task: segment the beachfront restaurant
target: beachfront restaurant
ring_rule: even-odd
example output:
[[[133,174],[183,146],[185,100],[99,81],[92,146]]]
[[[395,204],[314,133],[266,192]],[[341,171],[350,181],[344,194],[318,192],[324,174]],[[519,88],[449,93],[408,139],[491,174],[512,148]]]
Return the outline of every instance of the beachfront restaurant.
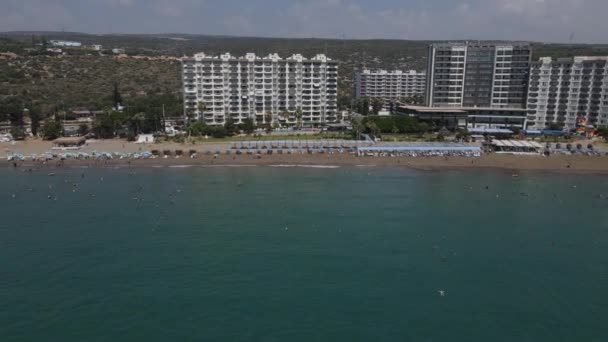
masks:
[[[449,129],[463,128],[472,129],[478,128],[493,129],[504,129],[513,128],[526,129],[527,123],[527,115],[525,109],[508,108],[464,107],[430,107],[406,105],[399,105],[396,109],[396,114],[410,116],[422,121],[433,122]]]
[[[522,154],[536,154],[541,152],[544,147],[540,144],[534,141],[512,140],[505,140],[493,139],[490,144],[493,151],[497,153]]]

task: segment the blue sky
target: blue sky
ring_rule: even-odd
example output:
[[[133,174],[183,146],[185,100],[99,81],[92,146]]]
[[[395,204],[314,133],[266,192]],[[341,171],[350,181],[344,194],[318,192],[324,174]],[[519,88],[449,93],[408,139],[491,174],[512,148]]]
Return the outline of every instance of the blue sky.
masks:
[[[0,0],[0,31],[27,30],[60,30],[96,33],[190,33],[247,36],[341,38],[433,39],[499,39],[567,42],[608,43],[608,21],[604,19],[608,11],[608,0]]]

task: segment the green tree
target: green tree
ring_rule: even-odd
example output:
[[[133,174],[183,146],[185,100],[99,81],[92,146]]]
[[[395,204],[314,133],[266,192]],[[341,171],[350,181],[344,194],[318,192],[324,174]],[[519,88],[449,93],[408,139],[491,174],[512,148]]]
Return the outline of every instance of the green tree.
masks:
[[[223,138],[227,136],[228,136],[228,132],[226,130],[223,126],[211,126],[206,130],[209,132],[206,132],[212,136],[212,137],[217,138]]]
[[[564,123],[562,122],[550,122],[546,127],[546,129],[551,130],[562,130],[564,126]]]
[[[187,130],[189,134],[195,136],[199,136],[203,135],[207,133],[208,127],[204,122],[194,122],[192,123],[191,123],[187,126]]]
[[[56,120],[52,119],[47,119],[42,127],[42,128],[41,132],[44,139],[49,140],[53,140],[61,136],[62,132],[62,126],[60,122]]]
[[[206,110],[206,104],[202,101],[198,101],[197,104],[197,108],[198,114],[201,119],[203,118],[203,115]]]
[[[40,112],[38,107],[34,105],[30,105],[29,108],[29,113],[31,124],[31,131],[35,138],[37,136],[39,128],[40,128],[40,121],[41,117],[40,116]]]
[[[112,95],[113,102],[113,107],[116,108],[117,108],[123,104],[123,100],[122,95],[121,95],[119,90],[119,86],[118,82],[114,82],[113,91],[113,97]]]
[[[351,120],[352,130],[354,138],[358,140],[359,139],[361,134],[365,128],[365,126],[362,121],[361,117],[357,116],[354,116]]]
[[[47,52],[46,51],[48,47],[48,42],[46,37],[44,36],[42,36],[41,39],[41,49],[43,52]]]
[[[22,127],[13,127],[10,129],[10,133],[14,140],[25,140],[26,135],[25,132]]]
[[[146,114],[142,112],[139,112],[131,116],[129,120],[133,129],[134,130],[132,130],[135,135],[139,134],[142,126],[145,123],[146,119]]]
[[[100,115],[96,116],[93,126],[93,132],[101,138],[112,138],[116,136],[117,131],[123,127],[127,120],[124,114],[119,112],[114,111],[110,111]]]
[[[428,124],[425,122],[418,122],[416,126],[416,130],[417,132],[422,134],[428,132],[430,128]]]
[[[381,132],[380,129],[374,121],[371,121],[365,124],[366,128],[373,136],[376,136]]]
[[[608,126],[601,126],[597,128],[596,133],[597,135],[602,137],[606,140],[608,140]]]
[[[383,100],[379,98],[373,98],[371,101],[372,111],[374,115],[377,115],[382,108],[383,106]]]
[[[423,105],[424,103],[424,97],[420,95],[412,95],[414,96],[400,98],[399,101],[400,102],[407,105]]]
[[[344,110],[351,108],[352,103],[352,99],[350,96],[344,95],[340,95],[339,97],[338,95],[337,104],[339,109]]]
[[[468,140],[469,138],[469,133],[467,129],[465,128],[458,128],[456,131],[456,133],[455,138],[459,140]]]
[[[370,101],[368,97],[362,97],[364,98],[359,98],[357,101],[357,112],[362,115],[366,117],[369,113]]]
[[[186,118],[188,122],[192,122],[193,121],[195,116],[195,112],[194,109],[190,108],[187,108],[186,111]]]
[[[255,125],[254,121],[250,118],[248,118],[242,121],[244,122],[239,126],[241,126],[240,128],[247,134],[252,134],[255,130]]]
[[[12,96],[0,101],[0,121],[10,120],[11,126],[15,127],[19,126],[23,126],[23,114],[24,108],[21,99],[15,96]]]
[[[296,118],[297,124],[297,128],[300,129],[302,128],[302,122],[303,112],[301,107],[297,107],[295,112],[294,114]]]
[[[228,115],[226,119],[225,118],[224,128],[225,128],[228,135],[234,135],[236,132],[236,126],[232,117]]]

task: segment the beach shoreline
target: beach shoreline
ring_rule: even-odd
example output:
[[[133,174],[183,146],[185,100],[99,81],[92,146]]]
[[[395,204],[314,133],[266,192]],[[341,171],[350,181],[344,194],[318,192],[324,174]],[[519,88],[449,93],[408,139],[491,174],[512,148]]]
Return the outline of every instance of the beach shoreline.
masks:
[[[136,144],[119,139],[99,140],[88,140],[87,144],[72,153],[82,152],[90,154],[104,152],[131,154],[155,150],[183,151],[184,155],[178,158],[174,156],[145,159],[130,158],[96,159],[98,158],[78,159],[67,158],[63,161],[56,159],[45,162],[33,161],[29,158],[15,162],[4,159],[9,153],[17,153],[27,156],[34,154],[39,155],[52,150],[52,142],[37,139],[10,143],[0,143],[5,156],[0,156],[0,167],[9,167],[30,168],[83,167],[170,167],[177,168],[181,166],[224,167],[264,166],[283,167],[317,167],[321,168],[338,167],[398,167],[419,170],[447,170],[451,169],[468,170],[472,169],[485,170],[532,171],[572,173],[597,173],[608,174],[608,155],[596,156],[555,154],[550,156],[536,155],[530,156],[486,153],[478,157],[430,157],[426,156],[406,157],[357,156],[346,151],[342,153],[317,153],[295,152],[290,154],[285,151],[281,154],[276,151],[270,155],[264,152],[257,156],[256,152],[237,154],[231,148],[232,142],[198,142],[194,144],[163,143],[151,144]],[[191,149],[197,151],[196,158],[186,156]],[[67,151],[55,151],[60,154]]]
[[[165,158],[161,157],[148,159],[112,159],[106,160],[92,159],[78,159],[52,160],[45,162],[27,160],[13,162],[5,159],[0,161],[1,166],[10,168],[31,169],[40,169],[69,167],[106,168],[129,167],[170,167],[174,168],[187,167],[236,167],[259,166],[289,168],[298,167],[315,168],[364,167],[397,167],[425,171],[450,170],[507,170],[512,172],[525,171],[534,171],[568,173],[595,173],[608,174],[608,156],[588,156],[578,155],[530,156],[487,154],[477,157],[373,157],[357,156],[350,154],[283,154],[261,155],[235,154],[209,155],[205,154],[192,158],[186,156]]]

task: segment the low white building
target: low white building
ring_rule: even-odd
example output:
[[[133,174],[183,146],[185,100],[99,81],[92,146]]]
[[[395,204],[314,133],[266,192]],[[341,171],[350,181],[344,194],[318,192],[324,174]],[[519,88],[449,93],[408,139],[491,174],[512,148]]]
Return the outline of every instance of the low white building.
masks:
[[[56,40],[55,40],[50,40],[50,44],[57,47],[82,47],[82,43],[77,41]]]
[[[134,143],[139,144],[153,144],[154,142],[154,136],[151,134],[140,134],[138,137],[137,141]]]

